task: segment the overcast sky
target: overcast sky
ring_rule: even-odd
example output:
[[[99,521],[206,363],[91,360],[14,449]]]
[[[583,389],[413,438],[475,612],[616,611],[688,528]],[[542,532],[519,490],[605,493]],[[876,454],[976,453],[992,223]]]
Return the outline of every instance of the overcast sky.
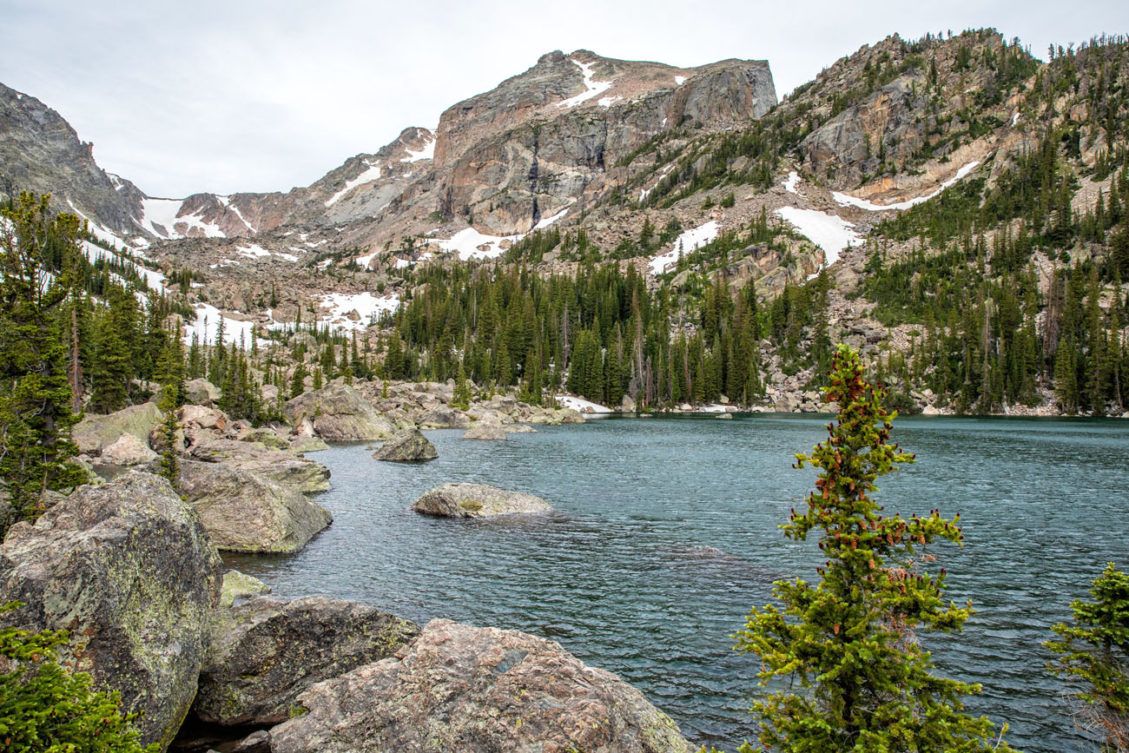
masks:
[[[698,0],[619,2],[614,0],[369,2],[346,0],[64,0],[0,0],[0,82],[36,97],[60,112],[94,148],[99,165],[130,179],[149,195],[179,197],[189,193],[284,190],[311,182],[355,153],[375,151],[411,124],[434,128],[443,109],[531,66],[544,51],[587,48],[606,56],[692,66],[727,58],[768,59],[780,96],[811,78],[837,58],[895,32],[912,39],[927,33],[993,25],[1009,38],[1018,36],[1042,59],[1049,43],[1079,42],[1097,33],[1129,32],[1129,0],[948,1],[924,7],[918,2]]]

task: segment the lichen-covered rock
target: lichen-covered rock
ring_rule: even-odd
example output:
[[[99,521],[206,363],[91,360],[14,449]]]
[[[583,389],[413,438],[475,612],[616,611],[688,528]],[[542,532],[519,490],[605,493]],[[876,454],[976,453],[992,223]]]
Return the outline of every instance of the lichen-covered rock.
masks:
[[[139,714],[137,722],[146,741],[167,745],[181,724],[196,692],[198,674],[203,662],[210,620],[220,595],[220,560],[191,507],[182,501],[163,478],[133,470],[99,487],[82,487],[43,514],[35,524],[15,524],[0,546],[0,581],[4,601],[17,600],[25,606],[0,616],[2,623],[34,629],[67,629],[72,640],[62,653],[65,664],[91,673],[99,685],[120,691],[126,709]]]
[[[189,452],[191,458],[213,463],[221,463],[237,469],[254,473],[281,485],[305,493],[314,493],[329,490],[330,471],[324,465],[302,457],[290,449],[273,449],[257,442],[233,440],[211,436],[199,437]]]
[[[148,445],[131,434],[123,434],[117,440],[103,448],[101,456],[101,461],[106,464],[118,466],[131,466],[148,464],[157,458],[157,454]]]
[[[436,459],[438,455],[436,448],[419,430],[413,430],[399,434],[386,442],[373,454],[373,458],[377,460],[399,462],[422,462]]]
[[[317,437],[310,436],[306,437],[300,436],[296,436],[291,439],[289,447],[291,451],[300,454],[329,450],[329,446],[325,441]]]
[[[220,392],[218,388],[206,379],[198,378],[196,379],[188,380],[185,384],[184,394],[187,401],[192,404],[204,406],[210,406],[219,400],[220,396]]]
[[[440,429],[444,428],[463,429],[470,426],[470,418],[463,412],[454,408],[442,407],[438,407],[421,413],[418,423],[425,428],[435,428]]]
[[[271,730],[272,753],[409,753],[435,750],[465,753],[518,753],[583,751],[587,753],[689,753],[691,748],[673,721],[647,701],[643,694],[610,672],[587,666],[553,642],[516,631],[473,627],[445,620],[432,620],[408,649],[395,657],[364,666],[314,686],[297,698],[307,712]]]
[[[129,434],[144,444],[148,444],[149,432],[161,422],[163,415],[155,403],[146,403],[139,405],[131,406],[111,414],[102,415],[88,414],[73,428],[72,435],[82,454],[97,455],[106,447],[115,442],[124,434]]]
[[[237,600],[270,593],[272,589],[260,580],[237,570],[230,570],[223,574],[220,602],[220,607],[231,607]]]
[[[271,449],[284,450],[290,450],[289,441],[276,431],[269,428],[261,427],[259,428],[253,428],[240,432],[237,438],[241,441],[257,443],[261,444]]]
[[[382,440],[392,437],[397,431],[397,425],[377,411],[358,391],[344,384],[332,384],[322,389],[305,393],[285,403],[286,414],[292,425],[299,426],[305,419],[310,421],[316,434],[326,441],[359,441]]]
[[[258,597],[221,612],[215,624],[211,649],[202,671],[193,713],[205,722],[229,726],[249,724],[266,725],[287,720],[299,694],[315,684],[394,654],[420,632],[415,624],[369,606],[321,597],[312,597],[286,601]]]
[[[218,549],[236,552],[269,552],[282,553],[298,551],[317,533],[330,524],[332,517],[328,511],[292,488],[285,487],[260,475],[222,463],[209,463],[185,460],[180,467],[180,491],[196,510],[203,526]]]
[[[427,515],[465,518],[520,514],[538,514],[550,512],[552,508],[548,502],[531,494],[509,491],[482,484],[456,483],[439,486],[429,491],[415,501],[412,507],[416,512]]]

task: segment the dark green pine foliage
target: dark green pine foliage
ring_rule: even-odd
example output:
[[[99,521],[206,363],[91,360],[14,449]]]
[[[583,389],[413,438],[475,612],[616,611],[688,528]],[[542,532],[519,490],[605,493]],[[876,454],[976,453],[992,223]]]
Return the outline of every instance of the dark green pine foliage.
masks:
[[[78,417],[72,411],[72,392],[68,378],[68,350],[64,324],[68,317],[68,285],[76,284],[78,221],[72,216],[50,216],[46,199],[24,194],[0,213],[6,221],[0,229],[0,471],[16,519],[34,519],[42,510],[42,492],[76,485],[82,473],[67,461],[78,452],[71,438],[71,429]]]
[[[1092,601],[1075,600],[1071,605],[1073,619],[1071,623],[1059,623],[1052,627],[1057,637],[1045,645],[1057,655],[1051,670],[1068,681],[1078,704],[1076,719],[1083,730],[1102,742],[1103,753],[1123,753],[1129,750],[1129,576],[1110,563],[1094,581],[1090,589]]]
[[[67,635],[62,632],[34,632],[12,627],[0,629],[0,653],[7,670],[0,674],[0,740],[5,751],[42,751],[74,753],[155,753],[160,749],[156,744],[146,747],[141,745],[139,732],[122,712],[120,694],[94,690],[92,677],[85,673],[72,673],[61,666],[57,658],[57,648],[67,643]],[[0,614],[13,608],[14,604],[0,606]]]
[[[990,721],[964,714],[964,696],[978,692],[979,686],[935,675],[931,656],[916,639],[921,630],[959,631],[971,610],[944,600],[945,572],[929,573],[922,564],[931,561],[925,547],[935,541],[962,542],[957,519],[943,519],[936,509],[926,516],[887,515],[873,497],[878,478],[915,459],[889,440],[894,415],[885,408],[884,388],[868,383],[857,353],[844,345],[836,351],[825,396],[840,407],[837,418],[829,427],[829,438],[807,455],[797,455],[797,467],[811,465],[820,471],[804,512],[794,512],[784,530],[787,537],[803,541],[814,532],[825,561],[814,584],[801,580],[776,582],[774,592],[780,603],[753,609],[738,637],[738,648],[761,658],[761,684],[774,686],[777,679],[791,680],[789,689],[770,692],[752,707],[760,722],[760,742],[764,750],[821,753],[1004,751],[1011,749],[999,739]]]

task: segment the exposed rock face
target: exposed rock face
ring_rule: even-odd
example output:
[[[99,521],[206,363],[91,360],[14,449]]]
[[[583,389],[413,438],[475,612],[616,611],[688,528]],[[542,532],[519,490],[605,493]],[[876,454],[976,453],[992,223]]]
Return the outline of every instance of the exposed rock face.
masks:
[[[121,466],[128,466],[143,465],[154,461],[157,457],[157,453],[132,434],[123,434],[114,442],[103,448],[101,456],[102,462],[112,465]]]
[[[293,552],[299,550],[317,533],[330,524],[332,517],[329,512],[294,489],[285,487],[254,473],[220,463],[206,463],[186,460],[181,463],[180,490],[197,511],[201,522],[216,547],[222,550],[238,552]]]
[[[309,712],[271,730],[273,753],[373,753],[442,750],[470,753],[527,753],[533,751],[584,751],[588,753],[688,753],[691,749],[673,721],[650,704],[639,691],[607,671],[588,667],[553,642],[514,631],[475,627],[434,619],[402,655],[358,668],[340,677],[315,685],[297,699]]]
[[[90,414],[84,417],[73,429],[73,437],[81,453],[96,455],[102,452],[104,448],[114,443],[124,434],[128,434],[136,438],[142,444],[147,446],[150,431],[160,423],[163,417],[162,413],[154,403],[146,403],[139,405],[131,406],[111,414],[103,415]]]
[[[154,475],[131,472],[99,487],[84,487],[57,503],[33,525],[24,522],[13,526],[0,547],[0,575],[5,599],[19,600],[26,605],[1,617],[2,622],[38,629],[66,629],[73,639],[63,659],[77,669],[91,672],[99,684],[121,691],[125,709],[139,713],[138,723],[146,741],[167,744],[176,733],[194,697],[207,640],[208,624],[220,594],[220,560],[192,510],[176,495],[166,481]]]
[[[287,402],[285,408],[288,417],[294,426],[306,419],[311,420],[315,433],[326,441],[364,441],[388,439],[396,433],[397,425],[382,415],[356,390],[343,384],[333,384],[320,390],[308,392]]]
[[[222,612],[217,621],[210,652],[201,673],[199,691],[193,711],[202,721],[224,725],[275,724],[287,720],[299,694],[317,683],[390,656],[420,633],[417,625],[369,606],[321,597],[311,597],[289,601],[255,598]]]
[[[373,458],[377,460],[400,462],[421,462],[436,459],[438,455],[436,448],[419,430],[413,430],[396,436],[387,442],[373,454]]]
[[[482,484],[459,483],[443,485],[427,492],[413,503],[413,509],[421,514],[445,517],[472,518],[517,514],[537,514],[550,512],[552,508],[545,500],[530,494],[509,491]]]
[[[95,163],[92,144],[81,142],[76,132],[58,113],[35,98],[18,92],[0,84],[0,165],[5,178],[11,180],[14,188],[40,193],[50,193],[55,209],[73,212],[77,210],[99,225],[122,236],[138,232],[132,218],[143,195],[132,183],[104,171]]]

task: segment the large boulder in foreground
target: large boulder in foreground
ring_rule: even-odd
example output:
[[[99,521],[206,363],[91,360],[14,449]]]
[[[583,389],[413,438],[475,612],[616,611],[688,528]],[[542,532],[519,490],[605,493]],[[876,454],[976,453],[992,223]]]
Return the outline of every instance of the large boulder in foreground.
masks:
[[[472,518],[519,514],[539,514],[553,511],[551,505],[539,497],[526,493],[509,491],[483,484],[456,483],[442,485],[427,492],[413,503],[413,510],[421,514],[445,517]]]
[[[590,753],[689,753],[691,748],[672,719],[653,707],[640,692],[610,672],[586,666],[556,643],[516,631],[473,627],[444,620],[433,620],[405,652],[311,687],[297,701],[307,712],[271,730],[272,753],[368,753],[442,751],[466,753],[517,753],[583,751]]]
[[[223,463],[209,463],[185,460],[180,467],[180,491],[196,510],[202,525],[217,548],[225,551],[287,553],[298,551],[317,533],[330,524],[332,516],[327,510],[294,489],[283,486],[257,474]]]
[[[312,685],[393,655],[420,632],[415,624],[369,606],[321,597],[312,597],[286,601],[258,597],[222,611],[214,629],[211,649],[202,671],[193,713],[203,721],[223,725],[274,725],[288,719],[298,696]]]
[[[88,414],[72,429],[72,436],[82,454],[97,455],[124,435],[129,434],[147,447],[150,431],[162,421],[163,415],[154,402],[129,407],[111,414],[102,415]]]
[[[373,458],[377,460],[397,462],[423,462],[436,459],[438,455],[436,448],[419,430],[413,430],[399,434],[386,442],[373,454]]]
[[[82,487],[43,514],[35,524],[20,523],[12,527],[0,548],[0,583],[4,600],[20,600],[25,606],[0,616],[2,623],[33,629],[64,629],[72,639],[61,655],[65,664],[91,673],[99,685],[120,691],[126,710],[136,713],[145,742],[169,743],[178,730],[196,693],[197,677],[203,663],[211,618],[219,598],[221,578],[220,560],[192,510],[162,477],[131,471],[103,485]]]
[[[285,404],[285,412],[292,425],[298,426],[305,420],[310,421],[316,434],[326,441],[367,441],[388,439],[396,433],[397,425],[379,412],[357,391],[350,386],[334,383],[320,390],[311,391],[292,399]]]

